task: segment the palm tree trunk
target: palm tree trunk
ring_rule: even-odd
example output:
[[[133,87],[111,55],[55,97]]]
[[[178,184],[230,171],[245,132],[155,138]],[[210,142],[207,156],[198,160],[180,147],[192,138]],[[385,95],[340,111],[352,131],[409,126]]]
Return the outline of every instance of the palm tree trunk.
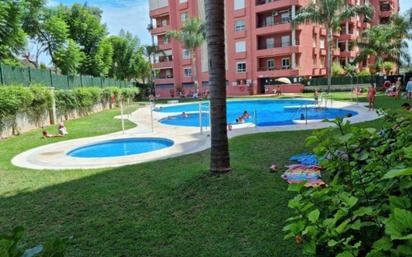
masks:
[[[193,73],[194,86],[195,92],[198,96],[200,99],[199,91],[199,87],[197,71],[196,56],[196,49],[195,49],[191,51],[192,53],[191,52],[192,57]]]
[[[328,28],[327,29],[327,34],[328,32],[327,39],[327,73],[328,91],[329,95],[331,91],[332,73],[332,63],[333,61],[332,56],[333,40],[332,29]]]
[[[211,155],[210,170],[214,173],[222,173],[230,171],[230,162],[229,147],[227,133],[226,100],[226,88],[225,49],[224,24],[225,17],[224,10],[224,1],[220,0],[205,0],[206,20],[206,34],[208,47],[209,69],[209,86],[211,105]]]

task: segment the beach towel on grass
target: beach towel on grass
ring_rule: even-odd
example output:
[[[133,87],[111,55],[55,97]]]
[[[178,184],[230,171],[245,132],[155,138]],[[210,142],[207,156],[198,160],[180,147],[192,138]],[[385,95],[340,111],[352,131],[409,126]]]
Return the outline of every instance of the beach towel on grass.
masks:
[[[303,165],[318,165],[319,163],[319,161],[316,155],[307,153],[303,153],[301,154],[295,155],[289,158],[291,159],[288,160],[298,162]]]

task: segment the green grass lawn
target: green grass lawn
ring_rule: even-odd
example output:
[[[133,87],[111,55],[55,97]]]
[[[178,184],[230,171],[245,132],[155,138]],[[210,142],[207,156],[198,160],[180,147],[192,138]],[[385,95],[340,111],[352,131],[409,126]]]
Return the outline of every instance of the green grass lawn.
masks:
[[[10,160],[15,154],[33,147],[60,140],[40,140],[40,131],[35,131],[0,142],[0,231],[22,224],[27,230],[26,242],[30,247],[53,236],[72,237],[68,244],[67,256],[283,256],[302,256],[293,241],[285,241],[281,230],[285,219],[291,215],[286,203],[292,196],[287,190],[287,185],[280,177],[280,173],[270,173],[268,168],[273,162],[282,167],[291,155],[306,150],[303,143],[310,131],[268,133],[238,137],[230,141],[231,156],[233,172],[219,176],[211,176],[208,172],[209,151],[171,159],[112,169],[104,169],[89,171],[34,171],[16,168],[10,165]],[[71,138],[83,137],[112,132],[121,129],[120,121],[111,118],[118,114],[118,110],[111,110],[67,123]],[[386,108],[399,108],[401,102],[379,95],[378,106]],[[361,126],[378,126],[381,121],[373,121]],[[335,94],[342,100],[346,96]],[[134,124],[127,123],[128,128]]]

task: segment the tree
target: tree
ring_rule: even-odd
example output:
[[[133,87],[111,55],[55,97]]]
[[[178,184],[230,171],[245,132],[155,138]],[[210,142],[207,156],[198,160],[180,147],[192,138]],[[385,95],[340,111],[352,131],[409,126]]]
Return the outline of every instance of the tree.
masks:
[[[210,170],[214,173],[222,173],[230,171],[230,160],[229,147],[227,133],[226,93],[226,81],[225,52],[225,18],[224,1],[218,0],[205,0],[206,20],[206,35],[208,48],[209,68],[209,87],[210,91],[211,117],[211,155]]]
[[[56,64],[55,55],[54,57],[55,52],[59,49],[61,50],[68,39],[68,26],[66,22],[60,17],[51,11],[47,11],[39,25],[38,30],[37,36],[36,40],[38,44],[37,47],[37,51],[35,55],[35,60],[31,62],[38,68],[38,64],[39,56],[44,53],[47,53],[50,57],[53,64]]]
[[[135,77],[135,74],[132,68],[131,62],[134,56],[139,49],[139,45],[140,43],[138,38],[133,36],[130,32],[121,31],[119,36],[111,36],[109,39],[112,45],[113,49],[113,59],[112,66],[110,70],[109,75],[118,79],[131,79]]]
[[[297,15],[294,17],[293,21],[295,24],[304,23],[312,23],[324,26],[327,32],[327,59],[328,91],[330,92],[332,73],[332,59],[333,37],[333,33],[339,30],[342,23],[351,18],[359,15],[364,17],[367,21],[371,19],[373,15],[373,9],[369,4],[348,6],[346,0],[319,0],[315,2],[311,2],[308,6],[301,8]]]
[[[363,32],[362,38],[357,44],[360,48],[360,52],[356,60],[357,61],[367,60],[371,56],[375,58],[375,63],[370,66],[372,75],[373,73],[381,71],[385,60],[390,60],[399,63],[401,62],[400,58],[404,57],[408,59],[409,57],[407,50],[408,46],[406,41],[398,37],[395,29],[391,25],[382,24],[373,27]]]
[[[345,73],[347,73],[345,74],[351,77],[355,77],[357,72],[357,67],[355,65],[351,64],[346,64],[344,68],[343,68]]]
[[[149,59],[145,58],[145,47],[140,47],[135,53],[132,59],[132,69],[137,79],[140,79],[143,84],[150,83],[152,71],[151,62],[150,64]]]
[[[40,24],[40,19],[45,8],[46,2],[46,0],[22,0],[23,11],[22,26],[23,29],[27,35],[31,38],[35,38],[38,32],[38,31]]]
[[[395,63],[394,63],[390,61],[387,61],[383,62],[383,66],[382,64],[383,70],[384,70],[386,75],[390,75],[390,74],[394,68],[395,67]]]
[[[180,31],[171,31],[166,34],[169,37],[175,38],[182,43],[184,48],[190,51],[190,54],[192,59],[194,84],[195,92],[198,93],[198,83],[197,66],[196,59],[197,61],[196,51],[202,44],[205,40],[204,26],[201,20],[195,17],[196,18],[189,18],[184,24]]]
[[[107,76],[109,73],[113,60],[113,47],[109,39],[110,38],[106,38],[102,40],[101,40],[96,50],[96,54],[94,56],[95,71],[94,75],[103,76]]]
[[[80,48],[74,40],[70,39],[67,41],[67,45],[63,46],[56,50],[55,54],[54,55],[54,62],[56,66],[60,69],[62,74],[67,75],[72,74],[76,74],[78,69],[81,64],[84,57],[84,53],[82,52]]]
[[[102,56],[96,56],[102,53],[102,50],[111,52],[107,47],[107,42],[103,44],[104,49],[101,48],[101,42],[108,34],[106,27],[101,21],[102,11],[95,7],[91,7],[86,4],[83,5],[79,4],[74,4],[70,7],[60,5],[57,9],[59,16],[67,23],[69,31],[68,32],[68,37],[72,39],[80,46],[82,51],[84,54],[84,58],[80,67],[79,68],[79,73],[97,76],[100,76],[102,71],[108,70],[107,66],[110,65],[109,60],[102,61]]]
[[[22,29],[21,25],[23,14],[22,6],[19,1],[15,0],[4,0],[0,2],[0,61],[8,60],[12,61],[24,48],[26,44],[26,35]]]

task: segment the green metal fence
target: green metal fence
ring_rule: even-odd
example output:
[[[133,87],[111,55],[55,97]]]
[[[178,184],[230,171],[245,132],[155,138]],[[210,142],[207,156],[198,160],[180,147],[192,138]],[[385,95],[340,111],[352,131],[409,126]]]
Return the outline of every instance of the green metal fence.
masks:
[[[361,77],[332,77],[332,85],[341,85],[360,84],[369,84],[373,78],[370,76],[365,76]],[[328,84],[328,82],[327,78],[312,78],[310,81],[310,85],[313,86],[324,86]]]
[[[69,89],[79,87],[109,87],[113,86],[118,87],[128,87],[132,86],[132,83],[128,81],[117,80],[110,78],[88,76],[86,75],[70,76],[56,74],[49,70],[44,70],[29,68],[16,67],[4,64],[0,64],[0,85],[21,85],[28,86],[32,84],[41,84],[47,86],[54,87],[58,89]]]

